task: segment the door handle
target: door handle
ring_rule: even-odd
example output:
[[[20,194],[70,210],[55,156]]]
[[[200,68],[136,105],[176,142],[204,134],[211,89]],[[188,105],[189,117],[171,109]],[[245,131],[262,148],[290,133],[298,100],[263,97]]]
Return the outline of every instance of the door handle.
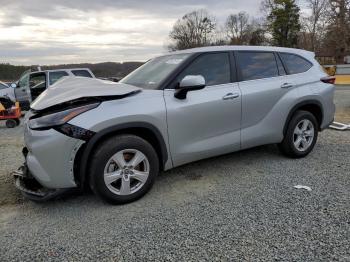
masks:
[[[239,97],[239,94],[237,93],[229,93],[225,95],[222,99],[225,100],[233,99]]]
[[[290,88],[294,86],[292,83],[285,83],[281,85],[281,88]]]

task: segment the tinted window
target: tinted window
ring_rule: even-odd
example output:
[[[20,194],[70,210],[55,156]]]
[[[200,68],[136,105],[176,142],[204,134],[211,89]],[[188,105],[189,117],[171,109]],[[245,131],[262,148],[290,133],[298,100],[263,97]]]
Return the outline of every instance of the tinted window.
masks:
[[[275,57],[273,53],[267,52],[238,52],[238,60],[243,80],[251,80],[263,78],[275,77],[279,75]]]
[[[280,55],[287,69],[289,74],[295,74],[305,72],[311,68],[312,66],[312,64],[310,62],[303,58],[299,56],[292,54],[281,53]]]
[[[92,76],[88,71],[84,70],[72,70],[72,72],[75,76],[86,77],[92,78]]]
[[[64,71],[58,71],[54,72],[50,72],[49,75],[49,80],[51,86],[53,84],[61,78],[65,76],[68,76],[68,73]]]
[[[229,53],[216,53],[214,54],[205,54],[200,56],[187,67],[181,74],[179,78],[179,82],[187,75],[201,75],[205,78],[207,86],[214,85],[229,83],[231,82],[230,75],[230,70]]]

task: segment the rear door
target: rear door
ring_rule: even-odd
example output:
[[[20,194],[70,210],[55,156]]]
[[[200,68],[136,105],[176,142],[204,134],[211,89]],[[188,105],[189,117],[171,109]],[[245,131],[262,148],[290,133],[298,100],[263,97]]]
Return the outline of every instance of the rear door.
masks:
[[[235,70],[229,52],[221,52],[219,53],[205,53],[200,55],[179,74],[174,82],[177,84],[187,75],[202,75],[206,81],[206,87],[203,89],[187,93],[187,98],[183,100],[178,99],[174,97],[174,89],[165,89],[164,94],[167,110],[168,133],[173,162],[175,166],[212,156],[239,150],[240,146],[241,97],[239,88],[232,74]]]
[[[242,148],[247,148],[259,145],[276,142],[276,134],[283,134],[276,127],[284,124],[276,123],[268,117],[271,112],[279,114],[277,104],[285,94],[294,88],[294,84],[290,78],[286,75],[285,69],[278,55],[273,52],[257,51],[238,51],[234,53],[238,63],[239,84],[242,94],[242,121],[241,142]]]

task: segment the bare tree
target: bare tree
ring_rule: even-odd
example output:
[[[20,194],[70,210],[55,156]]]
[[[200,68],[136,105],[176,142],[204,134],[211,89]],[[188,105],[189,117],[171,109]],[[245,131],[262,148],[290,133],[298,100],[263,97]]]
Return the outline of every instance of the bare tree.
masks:
[[[231,44],[243,44],[247,43],[248,39],[247,38],[250,27],[249,22],[249,15],[245,12],[241,12],[237,14],[232,14],[227,18],[225,26],[226,26],[227,35],[228,35]]]
[[[310,38],[304,41],[309,42],[310,48],[307,48],[315,52],[319,48],[319,44],[323,36],[324,30],[325,32],[327,14],[329,11],[329,0],[305,0],[306,3],[311,12],[310,16],[305,17],[301,20],[306,34],[304,32],[304,37]]]
[[[212,42],[213,35],[215,31],[216,25],[215,19],[211,16],[204,10],[199,10],[191,12],[185,15],[175,23],[172,30],[169,35],[172,42],[168,47],[171,50],[180,50],[190,48],[210,45]]]

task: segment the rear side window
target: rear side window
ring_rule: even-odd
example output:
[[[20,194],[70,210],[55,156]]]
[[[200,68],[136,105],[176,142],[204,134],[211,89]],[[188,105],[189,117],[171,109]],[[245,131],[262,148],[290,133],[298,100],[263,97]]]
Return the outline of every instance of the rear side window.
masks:
[[[305,59],[297,55],[284,53],[280,53],[280,55],[286,67],[289,74],[293,74],[302,73],[307,71],[312,67],[312,63]]]
[[[72,72],[75,76],[86,77],[92,78],[92,75],[86,70],[72,70]]]
[[[58,71],[54,72],[50,72],[49,75],[49,82],[51,86],[53,84],[61,78],[65,76],[68,76],[68,73],[64,71]]]
[[[214,53],[212,54],[204,54],[195,59],[180,75],[179,80],[180,81],[187,75],[201,75],[205,78],[207,86],[223,84],[231,82],[230,67],[229,54],[227,53]]]
[[[241,73],[241,77],[243,81],[250,80],[265,78],[275,77],[279,76],[279,74],[274,53],[268,52],[247,52],[238,52],[238,62],[240,69]]]

